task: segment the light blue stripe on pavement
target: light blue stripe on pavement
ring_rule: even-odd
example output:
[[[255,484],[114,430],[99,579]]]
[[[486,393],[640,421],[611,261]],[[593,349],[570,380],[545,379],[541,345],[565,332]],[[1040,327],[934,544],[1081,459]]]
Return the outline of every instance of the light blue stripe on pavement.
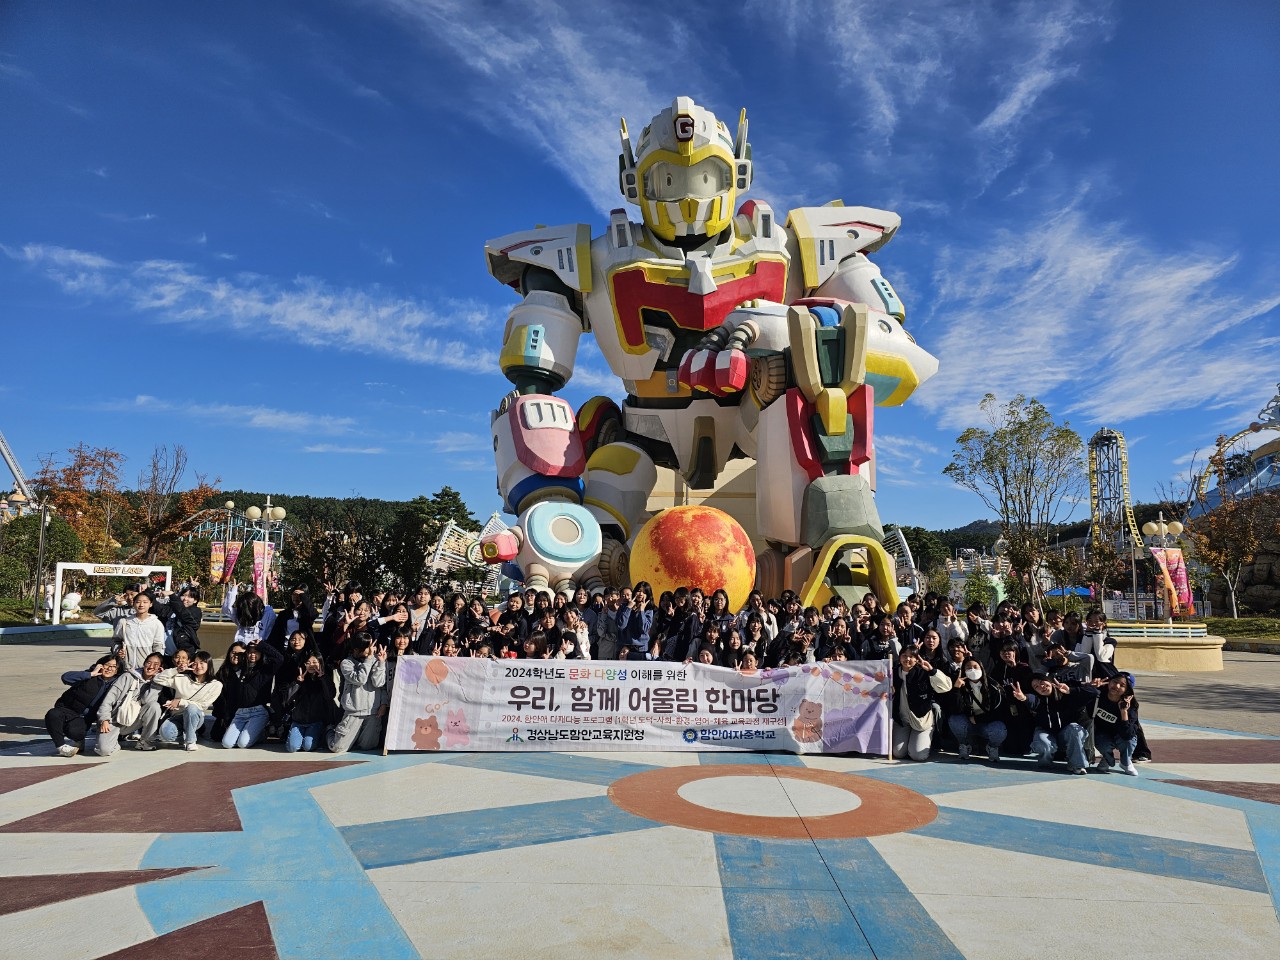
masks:
[[[963,960],[963,956],[926,910],[870,842],[864,838],[814,841],[856,918],[877,960]]]
[[[365,870],[466,855],[653,828],[661,825],[625,812],[602,796],[445,814],[342,827],[342,836]]]
[[[864,935],[816,849],[808,840],[773,840],[717,834],[715,840],[730,935],[735,960],[871,960],[875,957]]]
[[[656,768],[646,763],[622,761],[597,757],[556,753],[477,753],[445,759],[441,762],[451,765],[597,785],[608,786],[625,776]]]
[[[1064,860],[1259,892],[1269,891],[1255,852],[1079,826],[943,807],[935,821],[911,831],[920,835]]]
[[[786,753],[766,753],[755,751],[742,751],[725,750],[714,752],[699,753],[699,764],[706,765],[735,764],[785,766],[804,767],[803,763],[797,755]]]

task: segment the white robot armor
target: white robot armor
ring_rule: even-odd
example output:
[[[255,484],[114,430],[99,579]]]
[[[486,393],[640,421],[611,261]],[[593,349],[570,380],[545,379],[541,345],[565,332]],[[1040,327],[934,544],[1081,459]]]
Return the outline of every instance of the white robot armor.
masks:
[[[635,149],[622,121],[619,189],[641,209],[641,224],[615,209],[605,232],[592,240],[588,225],[572,224],[511,234],[485,245],[490,273],[522,294],[507,323],[499,362],[516,389],[492,416],[500,493],[518,525],[484,545],[486,560],[516,559],[534,587],[570,591],[626,582],[626,545],[641,526],[658,464],[678,470],[693,488],[711,488],[727,461],[741,456],[757,460],[757,530],[770,547],[759,556],[758,585],[768,593],[793,588],[810,604],[856,586],[895,600],[892,565],[883,549],[873,497],[873,406],[898,405],[937,370],[937,362],[905,331],[903,304],[868,256],[893,238],[901,219],[889,212],[834,203],[792,210],[782,227],[767,204],[752,199],[735,206],[753,179],[745,110],[735,136],[710,111],[681,96],[644,127]],[[554,393],[572,377],[578,338],[589,332],[628,394],[621,408],[606,398],[594,398],[574,414]]]

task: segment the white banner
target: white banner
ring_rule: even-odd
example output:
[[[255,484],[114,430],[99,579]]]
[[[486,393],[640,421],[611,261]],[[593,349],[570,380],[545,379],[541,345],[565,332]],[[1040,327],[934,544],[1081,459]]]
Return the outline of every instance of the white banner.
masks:
[[[842,661],[746,673],[698,664],[626,661],[502,660],[407,656],[399,658],[388,719],[386,750],[535,751],[624,751],[786,750],[797,753],[889,753],[891,681],[889,661]]]

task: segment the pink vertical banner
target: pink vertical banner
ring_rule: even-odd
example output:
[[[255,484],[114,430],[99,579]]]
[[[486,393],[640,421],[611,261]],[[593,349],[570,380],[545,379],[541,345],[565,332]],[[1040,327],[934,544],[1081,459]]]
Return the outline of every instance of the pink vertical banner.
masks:
[[[222,582],[224,568],[226,556],[226,543],[221,541],[212,541],[211,546],[210,577],[210,584],[217,584]]]
[[[1169,555],[1172,551],[1166,548],[1151,547],[1150,552],[1158,567],[1161,577],[1161,587],[1165,596],[1166,608],[1170,615],[1180,615],[1182,611],[1179,594],[1172,579],[1169,561]],[[1180,556],[1182,551],[1176,551]]]
[[[230,582],[234,574],[234,570],[239,558],[243,545],[243,541],[228,541],[226,544],[226,559],[222,576],[220,582],[224,584]]]
[[[266,582],[269,590],[274,590],[278,591],[280,587],[275,569],[275,560],[276,546],[274,542],[268,541],[266,545]],[[263,599],[266,600],[265,594]]]
[[[266,577],[266,567],[267,545],[264,541],[253,541],[253,572],[252,579],[254,592],[265,601],[267,596]]]
[[[1180,548],[1166,548],[1164,552],[1165,567],[1168,576],[1183,612],[1189,615],[1194,615],[1195,611],[1189,581],[1188,573],[1183,552]]]

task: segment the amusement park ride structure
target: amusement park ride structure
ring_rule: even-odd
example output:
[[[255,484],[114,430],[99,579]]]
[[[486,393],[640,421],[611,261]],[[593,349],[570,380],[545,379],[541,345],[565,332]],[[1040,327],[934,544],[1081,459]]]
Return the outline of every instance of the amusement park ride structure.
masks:
[[[1219,437],[1215,453],[1195,482],[1195,505],[1191,511],[1192,515],[1213,508],[1216,504],[1210,490],[1209,485],[1215,472],[1215,463],[1222,463],[1241,442],[1250,437],[1266,431],[1280,432],[1280,383],[1278,383],[1276,393],[1258,413],[1257,419],[1232,435]],[[1272,451],[1265,457],[1254,456],[1255,472],[1238,484],[1244,491],[1249,492],[1275,483],[1275,475],[1280,464],[1280,451]],[[1271,443],[1258,448],[1257,453],[1263,453]]]
[[[1109,428],[1102,428],[1089,440],[1088,455],[1091,513],[1090,540],[1092,548],[1096,550],[1103,545],[1111,545],[1121,557],[1131,553],[1143,542],[1132,511],[1129,486],[1127,449],[1123,433]]]

